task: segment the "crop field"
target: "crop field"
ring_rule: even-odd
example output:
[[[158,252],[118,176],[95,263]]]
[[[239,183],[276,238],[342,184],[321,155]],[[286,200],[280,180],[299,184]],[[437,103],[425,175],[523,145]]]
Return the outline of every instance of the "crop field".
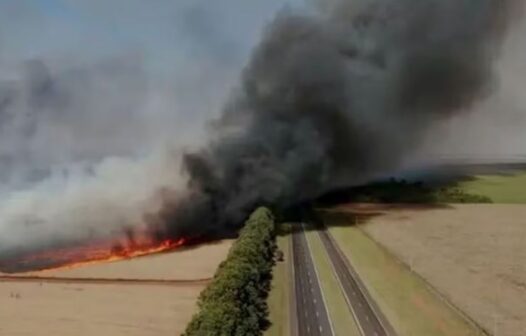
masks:
[[[493,204],[489,205],[454,205],[434,208],[394,207],[377,206],[369,209],[374,216],[362,215],[355,233],[371,237],[397,256],[411,269],[442,294],[444,298],[465,313],[489,333],[501,336],[522,336],[526,327],[526,240],[526,206],[515,204]],[[346,209],[359,215],[362,210],[350,206]],[[347,248],[359,249],[351,242],[347,236]],[[446,325],[446,320],[437,320],[438,325]],[[348,231],[349,229],[341,227],[333,230]]]
[[[526,204],[526,175],[525,171],[520,173],[501,175],[487,175],[475,176],[473,180],[460,183],[461,188],[468,192],[489,197],[495,203]]]
[[[415,336],[424,335],[434,336],[467,335],[483,335],[482,330],[470,322],[441,299],[427,284],[423,279],[416,275],[407,267],[400,263],[398,259],[373,240],[348,218],[332,213],[326,213],[324,219],[335,239],[339,244],[349,260],[353,264],[371,295],[377,302],[379,307],[399,335]]]
[[[92,265],[79,268],[40,272],[24,275],[26,279],[8,280],[2,276],[0,288],[0,335],[63,336],[75,335],[84,336],[100,335],[105,336],[148,336],[177,335],[182,332],[196,310],[196,300],[202,289],[206,286],[206,282],[169,283],[173,280],[182,280],[205,279],[212,277],[219,263],[226,257],[231,241],[222,242],[176,252],[111,263]],[[34,277],[46,277],[46,281]],[[105,283],[99,283],[99,279],[105,279]]]

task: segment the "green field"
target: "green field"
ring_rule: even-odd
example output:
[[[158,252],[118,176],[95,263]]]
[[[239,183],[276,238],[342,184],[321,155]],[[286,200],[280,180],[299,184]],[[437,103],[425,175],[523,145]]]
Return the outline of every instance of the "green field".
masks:
[[[375,300],[386,317],[391,323],[399,335],[414,336],[452,336],[485,335],[481,330],[453,308],[431,289],[423,279],[416,275],[396,258],[370,238],[360,229],[347,223],[347,219],[325,212],[324,218],[332,234],[363,280],[371,295]]]
[[[514,175],[498,175],[476,176],[474,180],[462,182],[459,185],[465,192],[486,196],[492,199],[494,203],[526,204],[526,173],[522,172]]]
[[[290,326],[290,307],[289,303],[290,297],[289,290],[290,284],[289,274],[290,262],[291,262],[289,250],[290,238],[289,236],[279,236],[277,239],[278,248],[284,253],[284,262],[277,262],[273,270],[272,288],[267,301],[269,309],[269,319],[271,324],[264,334],[267,336],[280,336],[289,334]]]
[[[353,317],[344,298],[344,294],[340,287],[339,283],[332,269],[329,258],[316,231],[309,231],[307,237],[312,255],[318,274],[322,291],[324,296],[331,321],[333,326],[335,335],[340,336],[359,336],[360,334]]]

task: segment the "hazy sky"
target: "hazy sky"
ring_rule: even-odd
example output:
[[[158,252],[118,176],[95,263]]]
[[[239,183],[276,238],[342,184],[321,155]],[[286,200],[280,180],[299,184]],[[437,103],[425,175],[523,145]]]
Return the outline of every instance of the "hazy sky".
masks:
[[[112,155],[137,155],[157,146],[160,138],[168,138],[175,145],[190,137],[192,142],[203,137],[206,121],[219,114],[251,52],[266,25],[280,9],[299,6],[304,0],[279,0],[259,1],[225,0],[220,3],[198,0],[0,0],[0,87],[0,99],[7,96],[8,108],[0,106],[4,117],[0,122],[0,166],[6,162],[13,166],[48,166],[58,162],[69,164],[72,160],[99,159]],[[35,96],[35,84],[57,91],[54,98],[49,92],[43,92],[47,100],[54,100],[49,109],[41,101],[32,108],[29,96]],[[32,129],[30,138],[19,128]],[[67,102],[57,107],[56,99]]]
[[[0,5],[0,57],[5,61],[11,62],[26,58],[45,57],[74,57],[78,60],[87,60],[116,53],[134,53],[143,57],[147,65],[158,70],[163,74],[181,71],[189,67],[195,66],[196,62],[212,58],[219,59],[225,63],[240,64],[247,56],[249,51],[258,39],[261,29],[277,10],[288,4],[303,2],[299,0],[275,0],[259,1],[227,0],[216,2],[197,0],[87,0],[1,0]]]

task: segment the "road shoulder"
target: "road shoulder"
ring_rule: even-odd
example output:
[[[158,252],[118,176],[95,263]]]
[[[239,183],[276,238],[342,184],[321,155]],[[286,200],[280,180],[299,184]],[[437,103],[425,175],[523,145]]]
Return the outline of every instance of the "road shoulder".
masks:
[[[277,243],[278,247],[283,253],[283,261],[278,261],[274,267],[270,293],[267,300],[269,311],[269,320],[271,324],[264,334],[266,336],[277,336],[293,334],[291,328],[295,320],[291,314],[292,309],[293,291],[293,286],[291,285],[293,277],[293,271],[291,270],[293,266],[292,260],[290,236],[277,236]]]
[[[399,335],[426,335],[431,336],[454,335],[485,335],[482,331],[474,327],[431,290],[426,283],[412,273],[405,265],[370,238],[357,227],[334,222],[328,224],[329,230],[345,255],[360,277],[371,296]]]

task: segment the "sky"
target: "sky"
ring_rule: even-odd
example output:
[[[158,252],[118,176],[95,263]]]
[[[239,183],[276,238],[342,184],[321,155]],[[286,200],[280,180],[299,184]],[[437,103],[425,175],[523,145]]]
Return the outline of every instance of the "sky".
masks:
[[[0,0],[0,55],[5,62],[15,62],[25,58],[73,57],[77,60],[91,60],[96,57],[105,57],[117,53],[126,53],[137,54],[144,58],[145,63],[162,74],[180,71],[193,65],[198,60],[212,58],[231,63],[242,63],[257,40],[262,28],[272,17],[277,10],[289,6],[297,6],[301,1],[272,0],[264,1],[253,1],[229,0],[218,2],[198,0],[154,1],[132,0]]]
[[[274,0],[262,1],[224,0],[219,3],[199,0],[0,0],[0,82],[19,81],[18,87],[35,85],[22,82],[29,72],[35,76],[28,64],[37,64],[44,82],[49,79],[72,103],[61,112],[61,119],[45,118],[46,109],[40,107],[27,113],[26,102],[20,102],[8,112],[19,119],[29,113],[37,131],[35,137],[21,138],[14,122],[8,125],[0,135],[0,164],[2,155],[24,157],[23,165],[50,165],[54,162],[68,163],[80,159],[101,159],[109,155],[136,155],[157,147],[160,138],[170,138],[172,142],[193,142],[203,138],[208,120],[218,115],[233,89],[238,84],[241,71],[265,28],[279,10],[303,7],[303,0]],[[4,89],[0,95],[9,96],[9,90]],[[24,119],[17,124],[29,123]]]

